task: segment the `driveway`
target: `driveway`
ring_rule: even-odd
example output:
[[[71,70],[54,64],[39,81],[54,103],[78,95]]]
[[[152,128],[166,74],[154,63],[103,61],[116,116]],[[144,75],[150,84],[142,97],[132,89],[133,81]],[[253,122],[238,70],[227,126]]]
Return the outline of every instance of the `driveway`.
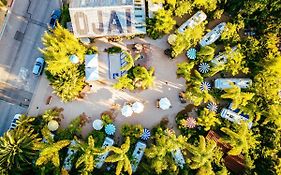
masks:
[[[6,24],[0,34],[0,102],[1,111],[0,122],[0,134],[7,130],[13,117],[17,113],[26,113],[40,77],[33,76],[32,72],[32,68],[36,58],[41,55],[37,48],[42,47],[41,38],[44,33],[47,29],[47,24],[52,11],[60,7],[60,0],[14,0],[12,6],[7,15]]]

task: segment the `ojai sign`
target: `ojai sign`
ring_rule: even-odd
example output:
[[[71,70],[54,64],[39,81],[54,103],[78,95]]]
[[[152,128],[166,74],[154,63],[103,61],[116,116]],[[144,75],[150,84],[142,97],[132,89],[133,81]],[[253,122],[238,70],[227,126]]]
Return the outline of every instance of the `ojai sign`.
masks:
[[[76,37],[93,37],[106,36],[121,35],[125,35],[134,34],[135,27],[132,21],[134,20],[133,9],[133,5],[128,5],[124,6],[99,7],[79,8],[71,8],[70,13],[72,24],[73,30]]]

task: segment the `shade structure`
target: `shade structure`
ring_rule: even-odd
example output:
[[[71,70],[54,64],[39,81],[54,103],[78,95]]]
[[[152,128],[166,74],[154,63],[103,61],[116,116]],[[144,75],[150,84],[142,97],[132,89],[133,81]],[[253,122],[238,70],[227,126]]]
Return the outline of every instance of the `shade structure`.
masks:
[[[205,82],[205,81],[201,83],[200,88],[201,91],[207,90],[208,92],[211,88],[211,84],[209,82]]]
[[[168,39],[168,43],[172,45],[174,45],[175,41],[176,41],[177,35],[176,34],[173,34],[169,35]]]
[[[216,103],[210,102],[209,104],[208,102],[207,109],[209,109],[211,111],[217,112],[218,107]]]
[[[169,99],[165,97],[166,98],[161,98],[159,102],[159,107],[164,110],[166,110],[170,108],[171,106],[170,100]]]
[[[94,67],[98,67],[98,54],[93,54],[89,55],[85,55],[85,67],[89,67],[93,68]]]
[[[141,139],[144,140],[148,140],[150,138],[151,134],[150,130],[145,128],[144,127],[143,132],[141,136]]]
[[[186,55],[189,59],[194,60],[196,59],[196,49],[194,48],[189,48],[191,49],[187,50]]]
[[[103,121],[99,119],[98,119],[94,120],[94,121],[92,125],[95,130],[101,130],[103,127]]]
[[[72,63],[75,64],[79,63],[79,58],[75,55],[71,55],[69,58]]]
[[[90,68],[86,67],[85,70],[85,76],[86,82],[90,82],[98,80],[99,78],[98,68],[97,67],[95,68]]]
[[[133,113],[133,111],[132,107],[128,105],[124,105],[121,110],[122,115],[126,117],[130,117]]]
[[[140,102],[134,102],[132,106],[132,108],[133,112],[138,113],[144,112],[143,111],[144,109],[144,105]]]
[[[202,73],[206,73],[210,71],[210,65],[207,63],[200,63],[199,68],[199,72]]]
[[[114,135],[115,131],[116,131],[116,127],[112,124],[109,124],[105,126],[105,131],[107,135]]]
[[[48,122],[48,126],[47,126],[50,131],[56,131],[58,129],[59,125],[57,121],[55,120],[51,120]]]

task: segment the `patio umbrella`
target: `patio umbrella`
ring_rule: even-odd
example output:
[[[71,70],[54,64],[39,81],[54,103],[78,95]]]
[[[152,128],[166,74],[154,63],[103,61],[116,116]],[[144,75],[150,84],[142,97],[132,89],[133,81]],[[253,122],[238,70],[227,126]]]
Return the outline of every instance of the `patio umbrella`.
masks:
[[[47,126],[50,131],[56,131],[58,129],[59,125],[57,121],[55,120],[51,120],[48,122],[48,126]]]
[[[112,124],[109,124],[105,126],[105,130],[106,134],[110,135],[114,135],[115,131],[116,131],[116,127]]]
[[[211,84],[209,82],[205,82],[205,81],[201,83],[200,88],[201,91],[207,90],[208,92],[211,88]]]
[[[199,72],[201,73],[205,73],[209,72],[210,68],[209,64],[207,63],[201,63],[199,66]]]
[[[92,124],[92,125],[95,130],[101,130],[103,127],[103,121],[99,119],[98,119],[94,120],[94,122]]]
[[[173,34],[169,35],[168,39],[168,43],[172,45],[174,45],[175,41],[176,41],[177,35],[176,34]]]
[[[186,124],[188,128],[194,128],[196,125],[196,120],[192,117],[188,117],[186,120]]]
[[[169,99],[165,97],[166,98],[161,98],[159,102],[159,107],[164,110],[166,110],[170,108],[171,106],[170,100]]]
[[[141,134],[141,139],[144,140],[148,140],[150,138],[151,134],[149,129],[144,128],[143,131],[142,136]]]
[[[138,102],[134,102],[132,106],[132,108],[133,112],[137,113],[141,113],[143,110],[144,109],[144,105],[142,103]]]
[[[128,105],[124,105],[121,110],[122,115],[126,117],[130,117],[133,113],[133,111],[132,107]]]
[[[71,55],[69,58],[72,63],[75,64],[79,63],[79,58],[75,55]]]
[[[187,50],[186,55],[189,59],[194,60],[196,59],[196,49],[194,48],[189,48],[191,49]]]
[[[210,102],[209,104],[208,102],[207,109],[209,109],[211,111],[217,112],[218,107],[216,103]]]

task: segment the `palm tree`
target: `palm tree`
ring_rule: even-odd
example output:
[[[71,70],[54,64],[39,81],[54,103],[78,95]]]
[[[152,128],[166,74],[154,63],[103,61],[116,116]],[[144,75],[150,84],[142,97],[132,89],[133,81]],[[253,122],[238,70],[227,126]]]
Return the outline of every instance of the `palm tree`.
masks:
[[[34,145],[40,142],[41,138],[38,138],[38,134],[35,134],[33,128],[32,130],[31,126],[18,125],[14,130],[7,131],[3,136],[4,137],[0,137],[0,169],[10,172],[12,169],[20,172],[31,168],[31,163],[33,159],[34,159],[36,155],[36,151],[35,150]]]
[[[212,141],[207,141],[207,144],[204,137],[200,135],[199,138],[199,142],[198,146],[193,146],[195,145],[188,144],[186,148],[192,154],[191,161],[190,165],[188,166],[192,169],[199,169],[198,174],[202,174],[203,171],[206,174],[214,174],[213,172],[211,163],[215,155],[214,154],[214,150],[215,152],[216,145],[215,141],[211,140]]]
[[[108,157],[105,161],[106,162],[118,162],[117,164],[116,171],[116,175],[120,175],[121,171],[123,170],[129,174],[130,175],[132,174],[132,169],[130,161],[127,155],[128,152],[130,147],[130,138],[128,137],[126,137],[126,140],[124,144],[122,144],[120,148],[116,147],[109,147],[109,150],[114,152],[114,154]]]
[[[76,168],[79,168],[83,164],[82,174],[85,175],[92,174],[90,173],[94,170],[95,164],[95,160],[94,156],[103,154],[107,151],[106,149],[96,148],[95,145],[94,140],[92,136],[88,137],[88,143],[81,143],[81,142],[77,140],[78,145],[75,145],[76,149],[81,150],[82,152],[82,154],[78,159],[76,163]]]
[[[168,168],[175,167],[176,170],[178,168],[174,165],[176,165],[171,155],[171,152],[177,150],[175,149],[179,149],[184,148],[187,140],[187,138],[179,134],[178,138],[175,134],[176,133],[170,133],[168,129],[163,131],[161,128],[158,128],[157,132],[155,135],[155,144],[152,144],[151,147],[146,149],[145,154],[147,158],[151,161],[151,167],[155,169],[156,173],[160,174],[165,170],[170,169]]]
[[[59,151],[70,144],[70,141],[68,140],[61,140],[57,142],[54,142],[54,140],[50,132],[47,127],[44,127],[41,132],[43,136],[43,137],[48,141],[44,142],[37,143],[34,145],[36,150],[40,150],[39,158],[36,160],[35,164],[38,166],[44,165],[50,162],[56,167],[58,167],[60,166],[60,162]]]
[[[128,64],[125,64],[122,68],[121,66],[121,71],[127,71],[131,69],[131,68],[135,66],[134,62],[140,58],[140,54],[138,54],[134,57],[132,57],[132,55],[125,51],[123,53],[126,55],[125,60],[127,63]]]
[[[232,88],[229,88],[224,90],[226,93],[222,95],[221,94],[221,98],[230,99],[232,99],[232,107],[233,109],[237,109],[239,105],[244,106],[245,106],[249,103],[247,102],[252,99],[255,94],[254,93],[242,92],[241,93],[241,88],[235,85],[232,85]]]
[[[216,112],[208,110],[209,109],[205,108],[201,111],[200,110],[199,117],[197,119],[197,124],[203,126],[205,131],[207,131],[211,129],[211,127],[215,126],[216,125],[221,123],[219,119],[218,120]]]
[[[151,86],[152,86],[155,78],[153,75],[154,73],[154,68],[152,67],[151,66],[150,70],[148,70],[144,67],[138,66],[133,69],[133,74],[135,78],[134,80],[134,84],[138,87],[142,87],[142,89],[146,89]]]
[[[186,81],[190,81],[191,77],[191,70],[192,70],[194,66],[194,62],[189,63],[185,62],[183,62],[178,64],[177,65],[177,72],[176,72],[178,77],[183,77]]]
[[[114,83],[114,88],[119,90],[125,88],[131,90],[131,91],[135,89],[133,88],[135,88],[133,84],[133,80],[128,77],[127,74],[123,76],[119,78],[118,77],[118,81],[115,85]]]
[[[205,46],[204,48],[203,46],[197,54],[198,57],[201,62],[201,60],[204,61],[211,61],[213,58],[215,53],[215,49],[214,48],[209,46]]]
[[[257,143],[256,138],[251,131],[251,130],[248,129],[248,124],[245,122],[241,122],[241,124],[236,126],[238,127],[233,131],[230,129],[225,127],[221,128],[221,132],[222,131],[228,135],[228,137],[223,139],[225,142],[229,143],[232,147],[232,149],[227,153],[230,155],[238,155],[242,153],[248,154],[249,149],[254,148]]]
[[[61,121],[61,120],[63,117],[63,115],[61,114],[64,109],[63,108],[59,108],[55,107],[56,108],[46,110],[42,116],[43,120],[47,123],[52,120]]]

